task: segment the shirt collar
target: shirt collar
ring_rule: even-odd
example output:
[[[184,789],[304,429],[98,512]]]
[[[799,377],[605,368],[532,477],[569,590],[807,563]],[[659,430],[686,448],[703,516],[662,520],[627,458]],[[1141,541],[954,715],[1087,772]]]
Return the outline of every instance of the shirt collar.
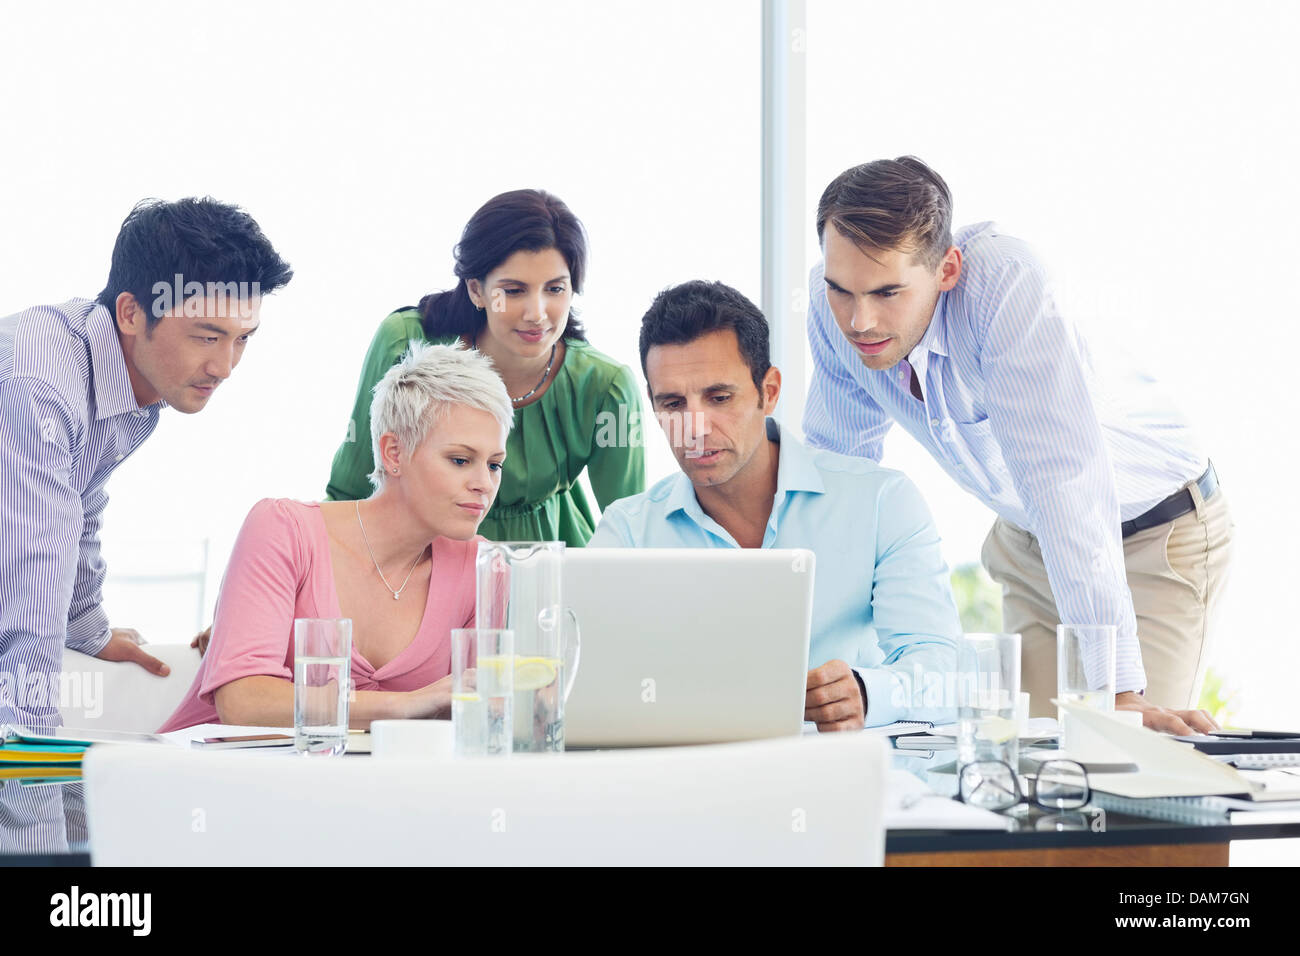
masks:
[[[769,417],[765,422],[767,438],[779,444],[777,491],[774,500],[774,509],[788,492],[801,491],[820,494],[825,492],[825,486],[814,459],[814,452],[782,430],[776,420]],[[701,525],[707,518],[700,505],[691,482],[685,473],[679,472],[665,500],[665,514],[670,515],[681,510]]]
[[[88,317],[86,324],[91,356],[92,376],[97,420],[139,410],[130,382],[113,315],[103,305],[96,305]]]
[[[692,483],[684,472],[679,470],[665,500],[665,514],[669,516],[679,511],[684,512],[698,523],[705,517],[695,495]]]
[[[767,436],[780,445],[777,494],[778,500],[784,492],[803,491],[820,494],[825,492],[825,486],[814,459],[815,452],[784,431],[776,420],[770,417],[766,420]]]
[[[948,356],[947,347],[945,309],[948,293],[942,291],[936,303],[934,311],[925,333],[912,352],[912,356],[918,355],[922,351],[933,354]]]

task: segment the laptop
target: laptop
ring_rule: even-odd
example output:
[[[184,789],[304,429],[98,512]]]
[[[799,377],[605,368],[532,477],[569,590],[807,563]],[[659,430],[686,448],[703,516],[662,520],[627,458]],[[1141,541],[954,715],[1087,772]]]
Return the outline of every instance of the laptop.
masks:
[[[577,614],[581,631],[580,661],[565,712],[566,748],[619,747],[717,743],[801,734],[809,650],[815,556],[809,550],[665,549],[570,549],[565,553],[563,599]]]

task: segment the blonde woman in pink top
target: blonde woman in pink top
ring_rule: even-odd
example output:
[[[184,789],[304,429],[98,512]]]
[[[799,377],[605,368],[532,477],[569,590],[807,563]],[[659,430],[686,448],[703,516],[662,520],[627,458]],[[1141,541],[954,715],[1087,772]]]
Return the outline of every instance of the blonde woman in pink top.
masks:
[[[226,571],[203,664],[183,703],[162,728],[163,732],[210,722],[244,725],[291,726],[293,721],[294,618],[351,618],[353,625],[351,726],[365,728],[375,719],[442,717],[450,712],[450,630],[474,625],[476,529],[496,497],[513,413],[509,395],[486,356],[458,347],[412,343],[410,352],[376,385],[371,414],[375,493],[364,501],[305,503],[284,499],[264,499],[254,506],[241,529]]]

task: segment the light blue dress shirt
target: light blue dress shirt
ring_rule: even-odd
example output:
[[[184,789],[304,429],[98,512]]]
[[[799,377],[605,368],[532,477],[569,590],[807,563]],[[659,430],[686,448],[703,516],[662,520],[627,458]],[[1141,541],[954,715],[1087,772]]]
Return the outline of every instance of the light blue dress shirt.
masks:
[[[779,444],[777,489],[762,545],[766,548],[805,548],[816,554],[809,668],[837,659],[846,661],[861,675],[868,695],[867,726],[877,726],[903,719],[950,720],[941,688],[955,670],[955,639],[961,630],[936,526],[917,488],[902,474],[863,459],[808,449],[768,418],[768,437]],[[656,483],[646,493],[622,499],[608,507],[588,547],[739,548],[734,538],[702,510],[688,476],[680,472]]]
[[[869,370],[835,323],[827,300],[823,263],[811,271],[808,333],[814,365],[803,426],[809,445],[879,460],[885,433],[895,421],[919,441],[952,478],[1000,516],[1037,536],[1061,621],[1076,625],[1117,625],[1116,691],[1141,690],[1146,685],[1119,528],[1200,475],[1208,464],[1189,427],[1152,378],[1107,356],[1112,365],[1096,362],[1083,336],[1057,307],[1045,269],[1026,242],[1001,234],[992,222],[959,229],[953,240],[963,253],[963,270],[956,287],[940,296],[926,333],[906,361],[889,370]],[[914,369],[924,398],[919,401],[909,390]]]

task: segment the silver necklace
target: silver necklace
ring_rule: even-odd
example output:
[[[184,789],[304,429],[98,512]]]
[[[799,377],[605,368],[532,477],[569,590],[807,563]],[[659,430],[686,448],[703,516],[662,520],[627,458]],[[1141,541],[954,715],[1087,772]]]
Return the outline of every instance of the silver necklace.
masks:
[[[382,570],[373,553],[361,518],[358,499],[355,503],[357,518],[369,555],[387,590],[391,592],[394,600],[398,600],[401,594],[405,589],[415,569],[424,553],[423,548],[417,556],[410,569],[401,587],[396,590],[392,589],[383,574]]]
[[[519,403],[525,401],[537,392],[546,381],[551,372],[556,353],[558,342],[553,344],[549,360],[543,375],[537,385],[531,390],[523,396],[516,398],[512,398],[512,403]]]
[[[525,401],[537,392],[546,382],[551,372],[557,351],[558,341],[553,344],[548,363],[542,377],[534,388],[521,397],[511,399],[512,403],[519,403]],[[471,344],[471,348],[476,349],[476,336]]]

